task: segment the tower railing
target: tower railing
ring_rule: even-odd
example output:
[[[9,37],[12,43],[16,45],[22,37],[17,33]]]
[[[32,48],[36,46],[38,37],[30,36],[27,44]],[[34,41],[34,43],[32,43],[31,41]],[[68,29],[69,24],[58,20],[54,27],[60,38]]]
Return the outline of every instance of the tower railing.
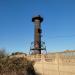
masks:
[[[41,41],[41,48],[37,48],[35,49],[38,50],[40,49],[42,53],[44,50],[45,52],[44,51],[45,55],[47,53],[46,49],[45,42]],[[34,49],[35,50],[34,46],[34,42],[35,41],[31,42],[30,51],[30,55]]]

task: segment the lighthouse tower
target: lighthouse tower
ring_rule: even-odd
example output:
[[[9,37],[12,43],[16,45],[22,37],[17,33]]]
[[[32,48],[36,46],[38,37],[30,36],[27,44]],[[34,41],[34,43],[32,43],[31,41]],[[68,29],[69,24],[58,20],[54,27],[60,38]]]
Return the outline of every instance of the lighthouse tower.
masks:
[[[31,43],[31,49],[30,47],[31,53],[32,54],[41,54],[42,49],[43,50],[46,50],[46,47],[44,45],[45,43],[41,41],[41,32],[42,34],[41,23],[43,22],[43,18],[39,15],[37,16],[36,16],[32,18],[32,22],[34,22],[34,42]]]

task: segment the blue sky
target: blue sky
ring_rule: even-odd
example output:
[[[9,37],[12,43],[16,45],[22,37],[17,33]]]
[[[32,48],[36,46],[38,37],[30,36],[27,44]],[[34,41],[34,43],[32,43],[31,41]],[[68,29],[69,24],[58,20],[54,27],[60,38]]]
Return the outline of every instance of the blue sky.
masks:
[[[4,48],[8,51],[6,52],[15,52],[17,51],[24,52],[28,53],[29,52],[31,43],[34,39],[33,40],[34,36],[34,25],[31,21],[32,17],[40,14],[44,19],[43,23],[42,24],[42,36],[43,34],[42,40],[46,42],[47,51],[50,52],[62,51],[66,49],[75,49],[75,0],[0,0],[0,48]]]

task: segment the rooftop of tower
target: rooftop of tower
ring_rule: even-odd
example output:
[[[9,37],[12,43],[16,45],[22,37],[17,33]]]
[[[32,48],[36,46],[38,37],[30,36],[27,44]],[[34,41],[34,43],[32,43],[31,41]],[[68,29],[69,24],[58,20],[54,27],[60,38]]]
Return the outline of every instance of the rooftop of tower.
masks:
[[[34,16],[32,19],[32,21],[33,23],[36,19],[41,21],[40,22],[44,21],[43,20],[43,19],[39,14],[38,16]]]

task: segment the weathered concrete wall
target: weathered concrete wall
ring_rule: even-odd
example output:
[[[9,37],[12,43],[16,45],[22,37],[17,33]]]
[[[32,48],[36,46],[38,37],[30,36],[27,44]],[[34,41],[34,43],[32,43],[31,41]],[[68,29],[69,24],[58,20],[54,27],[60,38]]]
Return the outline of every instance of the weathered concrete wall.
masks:
[[[48,62],[36,62],[34,66],[36,71],[42,75],[75,75],[75,65],[64,65],[52,64]]]
[[[36,61],[34,67],[35,68],[36,72],[40,73],[41,75],[75,75],[75,56],[74,55],[71,56],[71,55],[65,55],[62,53],[62,54],[58,54],[57,52],[55,55],[52,54],[52,55],[48,55],[48,57],[47,57],[47,55],[46,56],[44,55],[41,56],[41,61],[39,61],[40,58],[37,59],[38,61]],[[47,58],[46,57],[47,57]],[[49,57],[49,58],[48,58]]]

